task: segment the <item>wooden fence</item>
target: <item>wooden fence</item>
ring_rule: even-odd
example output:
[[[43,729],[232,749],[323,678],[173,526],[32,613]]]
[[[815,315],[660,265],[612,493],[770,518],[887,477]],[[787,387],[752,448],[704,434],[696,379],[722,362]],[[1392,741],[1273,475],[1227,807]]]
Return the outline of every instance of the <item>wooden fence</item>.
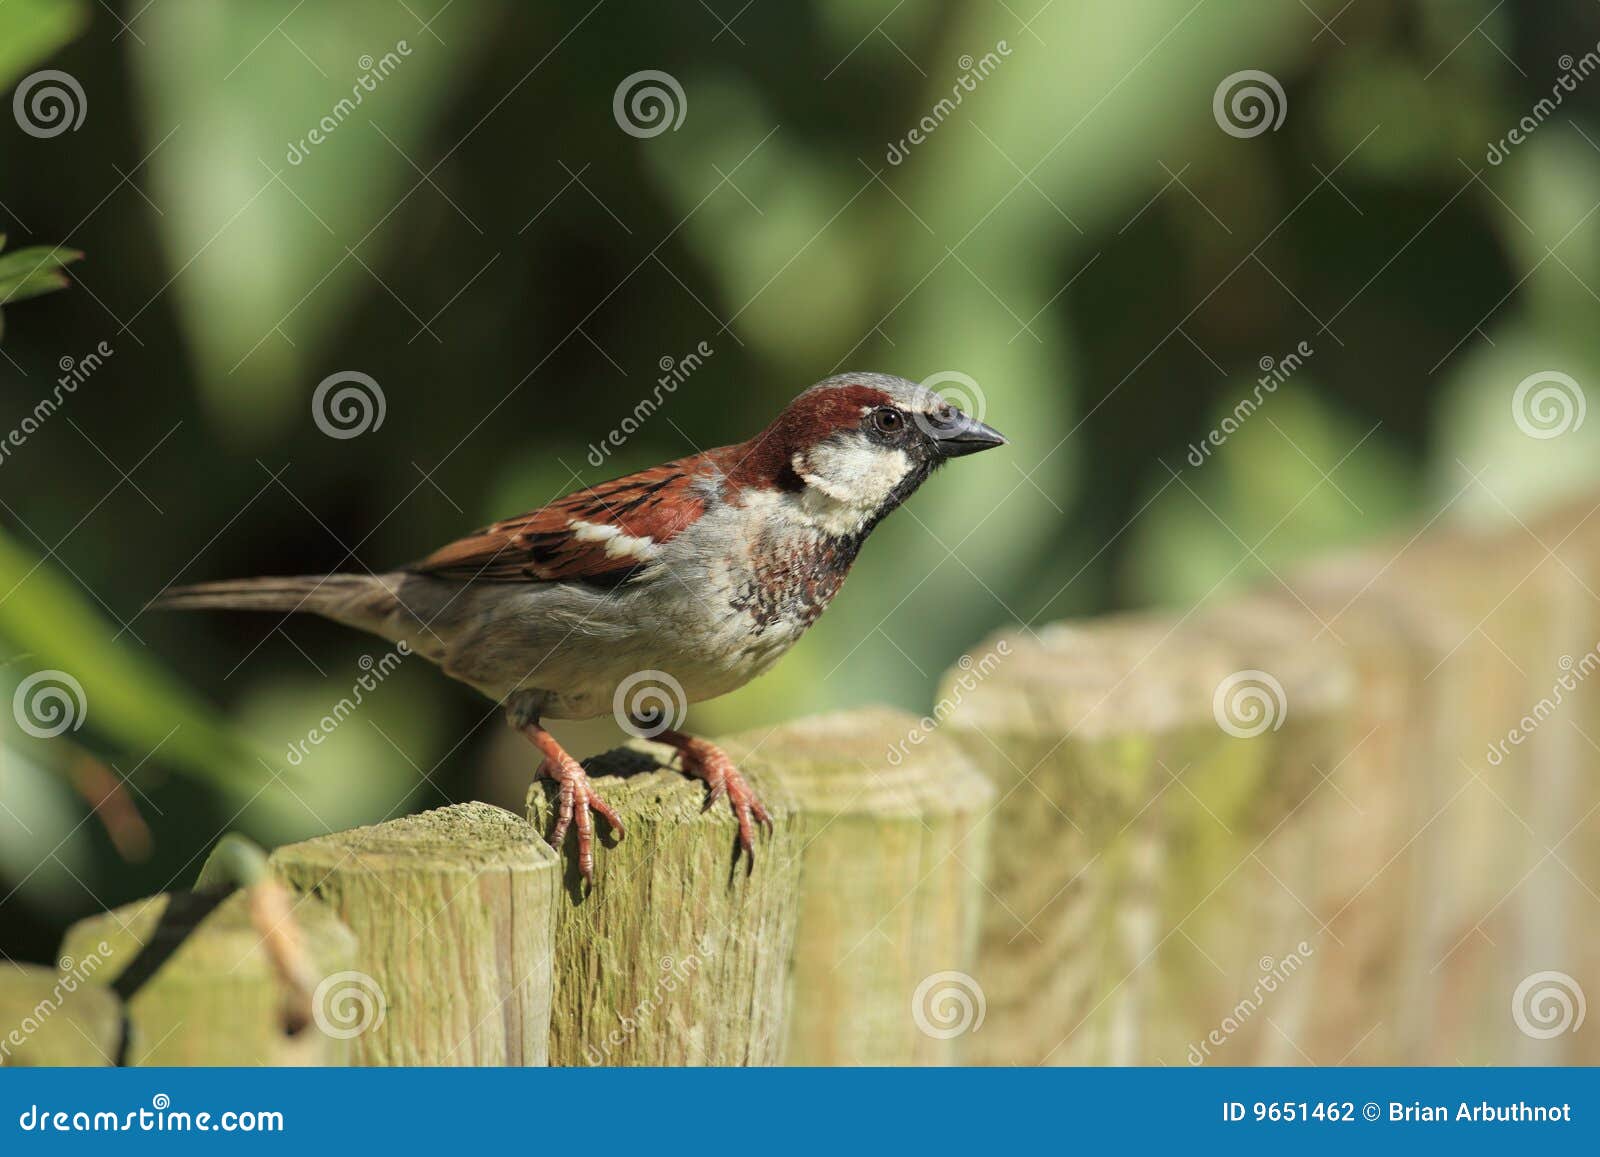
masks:
[[[74,926],[56,967],[0,971],[0,1064],[599,1064],[1600,1063],[1600,1026],[1584,1025],[1587,995],[1600,990],[1600,677],[1600,511],[1586,502],[1531,525],[1484,534],[1430,531],[1296,573],[1260,592],[1178,614],[1153,613],[1008,631],[979,644],[949,672],[930,717],[867,708],[725,740],[776,817],[747,872],[724,809],[702,810],[703,788],[658,765],[659,749],[637,743],[591,764],[630,837],[600,850],[592,890],[537,837],[550,821],[548,785],[534,784],[524,817],[471,803],[258,854],[225,840],[193,891],[152,897]]]

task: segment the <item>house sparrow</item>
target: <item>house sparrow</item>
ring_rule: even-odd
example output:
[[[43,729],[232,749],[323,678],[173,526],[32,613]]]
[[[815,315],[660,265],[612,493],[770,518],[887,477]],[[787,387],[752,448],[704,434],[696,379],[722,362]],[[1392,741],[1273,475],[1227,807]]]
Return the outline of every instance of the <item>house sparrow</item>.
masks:
[[[641,674],[668,674],[678,708],[733,691],[771,667],[820,615],[839,588],[867,535],[945,460],[1005,444],[1005,437],[912,381],[881,374],[843,374],[801,392],[771,424],[746,442],[705,451],[569,494],[537,510],[492,524],[393,573],[249,578],[174,588],[156,599],[156,606],[316,613],[406,645],[505,707],[508,719],[544,757],[538,772],[559,784],[559,811],[548,840],[559,850],[570,826],[576,826],[580,872],[592,878],[593,810],[622,835],[620,820],[593,789],[583,769],[542,726],[542,720],[594,718],[614,710],[635,732],[677,749],[685,771],[708,784],[707,807],[725,794],[737,819],[739,844],[752,856],[752,823],[772,821],[724,751],[679,730],[666,710],[626,710],[620,690]]]

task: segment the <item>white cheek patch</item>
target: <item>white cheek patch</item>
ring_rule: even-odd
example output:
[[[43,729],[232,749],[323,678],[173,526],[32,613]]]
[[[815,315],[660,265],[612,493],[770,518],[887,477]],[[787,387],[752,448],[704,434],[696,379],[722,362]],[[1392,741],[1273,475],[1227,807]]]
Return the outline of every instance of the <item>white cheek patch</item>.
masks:
[[[573,532],[575,540],[582,542],[604,543],[606,556],[610,558],[629,557],[645,563],[654,559],[659,555],[659,548],[649,536],[629,536],[614,526],[572,519],[567,528]]]
[[[792,465],[808,487],[802,499],[804,507],[819,524],[836,533],[845,533],[858,527],[865,517],[877,511],[906,477],[911,468],[910,458],[900,449],[877,446],[861,440],[833,440],[814,447],[806,455],[796,455]]]

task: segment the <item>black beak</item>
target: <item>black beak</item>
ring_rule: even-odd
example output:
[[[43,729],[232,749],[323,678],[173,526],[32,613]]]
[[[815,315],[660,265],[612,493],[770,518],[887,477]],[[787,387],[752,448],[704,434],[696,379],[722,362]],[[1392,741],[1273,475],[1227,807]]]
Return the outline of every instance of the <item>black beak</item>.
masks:
[[[995,429],[953,408],[927,417],[925,429],[931,439],[933,452],[940,458],[950,458],[972,454],[1006,444],[1008,440]]]

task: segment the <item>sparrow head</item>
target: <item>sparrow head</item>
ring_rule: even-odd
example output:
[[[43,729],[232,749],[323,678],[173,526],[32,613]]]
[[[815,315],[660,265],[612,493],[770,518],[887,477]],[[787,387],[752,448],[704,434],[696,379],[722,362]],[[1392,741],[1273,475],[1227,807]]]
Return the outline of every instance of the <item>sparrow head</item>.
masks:
[[[772,424],[752,441],[767,477],[781,488],[799,492],[802,510],[829,534],[863,534],[902,502],[945,460],[1006,444],[1006,439],[992,428],[960,411],[935,391],[891,375],[855,373],[830,377],[801,393]]]

